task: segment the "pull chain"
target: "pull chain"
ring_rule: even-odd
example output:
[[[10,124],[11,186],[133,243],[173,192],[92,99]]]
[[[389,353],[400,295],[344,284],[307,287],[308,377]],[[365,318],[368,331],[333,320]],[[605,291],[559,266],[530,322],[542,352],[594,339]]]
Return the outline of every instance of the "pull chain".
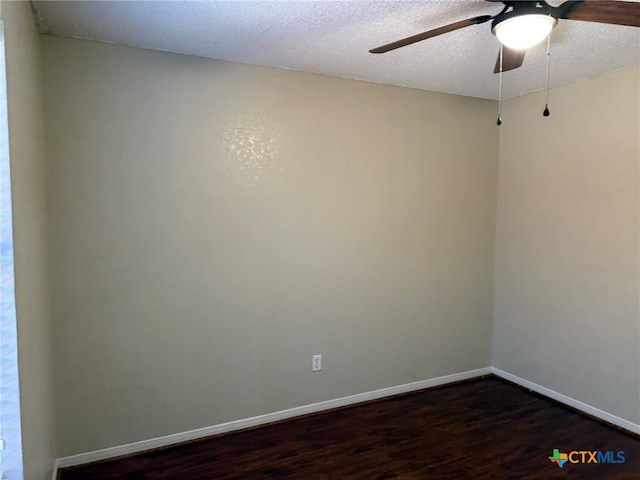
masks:
[[[498,115],[496,124],[499,126],[502,124],[501,114],[502,106],[502,86],[503,64],[503,46],[501,42],[500,46],[499,57],[499,85],[498,108]]]
[[[547,117],[551,115],[548,107],[549,93],[550,66],[550,41],[551,33],[548,34],[547,41],[547,68],[546,77],[545,100],[545,108],[543,112],[543,116]]]

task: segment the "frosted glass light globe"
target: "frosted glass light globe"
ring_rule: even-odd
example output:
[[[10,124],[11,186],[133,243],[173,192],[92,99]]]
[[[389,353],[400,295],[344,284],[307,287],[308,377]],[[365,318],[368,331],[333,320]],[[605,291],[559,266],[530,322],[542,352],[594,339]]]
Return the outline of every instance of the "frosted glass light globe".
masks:
[[[528,14],[526,15],[518,15],[500,22],[493,27],[493,32],[501,43],[506,47],[517,50],[523,50],[538,44],[544,40],[549,34],[558,21],[550,15],[534,14]]]

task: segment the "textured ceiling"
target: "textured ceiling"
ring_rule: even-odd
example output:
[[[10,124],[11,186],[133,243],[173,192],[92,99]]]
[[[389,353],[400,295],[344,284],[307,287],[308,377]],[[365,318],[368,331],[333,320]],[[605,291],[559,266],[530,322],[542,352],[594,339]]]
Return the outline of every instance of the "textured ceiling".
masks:
[[[367,50],[382,44],[476,15],[496,14],[503,5],[482,0],[374,1],[359,0],[165,1],[49,1],[33,2],[42,32],[60,36],[66,36],[303,71],[484,98],[497,99],[498,79],[492,72],[499,47],[487,24],[477,25],[436,37],[386,54],[372,55]],[[568,83],[640,64],[640,28],[561,20],[552,33],[551,86]],[[545,84],[545,44],[529,49],[523,67],[504,74],[504,97],[511,97],[543,89]]]

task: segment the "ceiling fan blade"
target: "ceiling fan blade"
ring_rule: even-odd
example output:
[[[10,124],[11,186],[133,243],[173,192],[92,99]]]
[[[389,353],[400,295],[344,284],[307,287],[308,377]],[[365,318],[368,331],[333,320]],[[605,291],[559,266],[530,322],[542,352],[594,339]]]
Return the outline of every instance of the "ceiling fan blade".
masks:
[[[525,50],[519,50],[511,49],[503,45],[502,71],[504,72],[515,69],[521,66],[523,62],[525,55]],[[494,73],[500,73],[500,54],[499,52],[494,69]]]
[[[558,9],[564,11],[560,18],[592,22],[640,27],[640,3],[636,2],[604,0],[583,0],[581,1],[569,1],[562,4]]]
[[[444,26],[403,39],[372,49],[368,52],[378,54],[383,53],[421,41],[430,38],[469,26],[483,23],[492,19],[493,17],[489,15],[483,15],[460,21]]]

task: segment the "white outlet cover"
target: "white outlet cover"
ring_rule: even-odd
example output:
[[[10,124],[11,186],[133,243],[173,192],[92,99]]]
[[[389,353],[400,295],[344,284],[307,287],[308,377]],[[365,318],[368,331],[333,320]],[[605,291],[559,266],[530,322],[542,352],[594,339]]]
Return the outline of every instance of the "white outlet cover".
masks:
[[[317,354],[312,356],[312,371],[318,371],[322,370],[322,356],[321,354]]]

